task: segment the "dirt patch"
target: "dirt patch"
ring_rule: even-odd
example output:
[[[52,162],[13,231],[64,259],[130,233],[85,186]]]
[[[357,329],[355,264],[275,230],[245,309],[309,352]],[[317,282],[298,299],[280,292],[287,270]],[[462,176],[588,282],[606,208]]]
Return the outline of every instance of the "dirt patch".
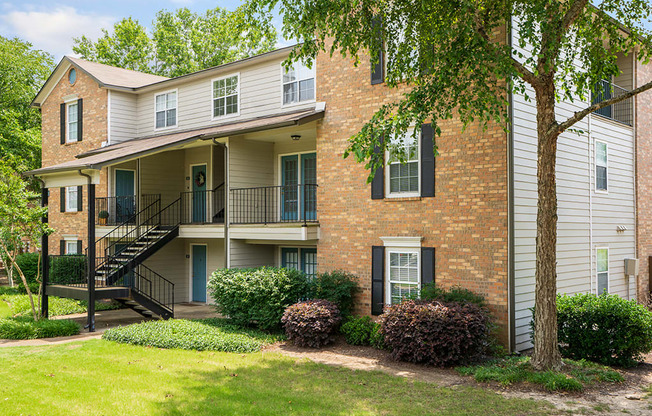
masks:
[[[388,352],[368,347],[353,346],[346,344],[342,338],[338,338],[335,343],[321,349],[299,348],[290,343],[278,343],[266,348],[263,352],[273,352],[296,358],[304,358],[312,361],[329,365],[337,365],[356,370],[380,371],[393,375],[436,384],[440,386],[453,386],[462,385],[488,388],[506,397],[523,398],[549,401],[560,410],[573,414],[595,414],[652,416],[652,399],[642,390],[652,384],[652,354],[646,356],[643,364],[631,369],[617,369],[625,378],[624,383],[606,383],[591,387],[580,393],[551,393],[544,391],[538,386],[525,383],[512,386],[502,386],[497,383],[478,383],[470,377],[461,376],[454,370],[394,361]]]

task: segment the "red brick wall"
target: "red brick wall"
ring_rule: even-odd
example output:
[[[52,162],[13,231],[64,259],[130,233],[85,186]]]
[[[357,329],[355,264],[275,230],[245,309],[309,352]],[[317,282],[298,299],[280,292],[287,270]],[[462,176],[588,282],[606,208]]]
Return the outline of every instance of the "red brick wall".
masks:
[[[357,69],[350,60],[335,55],[331,58],[323,53],[317,60],[317,101],[326,101],[325,117],[317,126],[318,216],[322,230],[317,252],[320,271],[343,269],[359,276],[362,289],[355,309],[358,314],[371,314],[371,245],[383,245],[380,236],[423,236],[422,247],[436,247],[435,279],[437,284],[446,287],[457,285],[468,288],[485,296],[502,330],[501,339],[507,344],[508,306],[507,284],[508,272],[507,242],[508,232],[507,208],[507,135],[499,126],[493,125],[484,131],[476,125],[471,125],[463,133],[458,119],[442,125],[443,135],[437,139],[440,155],[436,160],[435,198],[420,198],[371,200],[370,185],[365,182],[369,172],[351,158],[341,158],[351,138],[382,104],[398,99],[405,90],[390,90],[384,85],[371,85],[368,59],[363,57]]]
[[[74,159],[77,154],[100,147],[102,142],[107,140],[107,90],[100,89],[97,83],[82,71],[77,69],[77,79],[74,85],[69,85],[67,72],[62,78],[42,105],[42,166],[46,167]],[[83,212],[60,212],[60,188],[50,188],[49,201],[49,219],[50,225],[55,231],[50,237],[49,250],[50,254],[59,254],[59,243],[63,234],[76,236],[83,241],[83,247],[87,247],[87,217],[88,197],[87,186],[83,188]],[[83,136],[81,142],[60,144],[60,105],[69,96],[74,94],[83,99]],[[96,196],[106,195],[106,169],[101,173],[101,184],[96,186]]]
[[[652,255],[652,91],[647,91],[635,97],[636,109],[636,160],[637,210],[637,255],[640,260],[640,267],[637,288],[637,296],[639,301],[645,301],[649,293],[649,266],[648,257]],[[636,88],[652,80],[652,65],[643,65],[637,62],[635,74],[636,78]]]

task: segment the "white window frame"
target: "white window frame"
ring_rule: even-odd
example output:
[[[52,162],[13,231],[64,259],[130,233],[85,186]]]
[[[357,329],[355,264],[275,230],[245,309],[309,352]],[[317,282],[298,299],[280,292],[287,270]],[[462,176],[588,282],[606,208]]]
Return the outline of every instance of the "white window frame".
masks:
[[[157,131],[171,129],[178,127],[179,119],[179,96],[178,89],[172,89],[174,90],[163,91],[165,92],[154,93],[153,100],[154,112],[153,110],[154,116],[154,129]],[[157,118],[156,117],[157,113],[156,102],[157,97],[162,95],[166,95],[166,107],[167,105],[167,94],[172,94],[170,93],[175,93],[176,97],[176,101],[174,109],[176,110],[175,124],[174,125],[159,127],[156,126],[156,122]],[[171,109],[165,108],[167,109],[163,111],[167,111]],[[166,125],[167,123],[167,115],[166,117]]]
[[[594,140],[594,164],[593,168],[594,180],[595,181],[594,188],[596,193],[608,194],[609,186],[609,149],[608,145],[605,141],[599,140]],[[605,167],[605,172],[607,188],[605,189],[599,189],[597,182],[597,167]],[[598,162],[597,151],[598,143],[605,145],[605,151],[606,161],[604,164]]]
[[[211,80],[211,120],[217,120],[227,118],[240,116],[241,108],[241,91],[240,93],[241,80],[240,73],[239,72],[215,78]],[[236,89],[237,101],[237,106],[238,108],[236,113],[226,114],[226,98],[233,95],[224,95],[225,101],[225,114],[216,116],[214,110],[214,103],[216,99],[214,95],[215,91],[215,82],[229,78],[233,77],[237,77],[237,85]]]
[[[78,191],[78,187],[76,186],[69,186],[65,188],[65,212],[78,212],[78,200],[79,196]],[[71,208],[70,204],[70,193],[74,191],[74,192],[77,196],[75,199],[74,204]]]
[[[610,270],[609,247],[596,247],[595,252],[596,258],[595,256],[596,272],[596,294],[598,295],[602,294],[599,291],[599,279],[598,275],[602,273],[607,273],[607,293],[610,293]],[[600,272],[598,267],[599,265],[598,256],[598,252],[601,250],[606,250],[607,254],[607,271]]]
[[[67,255],[78,255],[83,253],[77,253],[78,243],[78,239],[75,237],[64,237],[65,246],[64,247],[64,254]],[[74,253],[70,252],[69,248],[69,244],[74,244]]]
[[[422,276],[421,275],[421,252],[420,248],[396,247],[386,247],[385,252],[385,303],[391,306],[392,302],[391,286],[393,283],[400,284],[406,284],[410,285],[414,284],[417,288],[418,293],[420,293]],[[416,254],[417,258],[417,282],[415,283],[400,281],[391,281],[391,268],[390,259],[392,254]]]
[[[416,191],[398,192],[391,192],[390,175],[390,166],[393,164],[400,164],[400,162],[393,162],[389,163],[390,157],[390,150],[385,150],[385,159],[388,163],[386,164],[384,169],[385,179],[385,198],[392,198],[421,197],[421,184],[422,180],[421,173],[421,132],[417,136],[416,144],[417,162],[418,185]],[[414,127],[412,126],[407,130],[405,137],[411,137]]]
[[[80,118],[78,100],[73,100],[75,101],[66,102],[66,143],[75,143],[79,141],[79,137],[74,138],[76,139],[71,139],[70,118],[70,107],[75,106],[77,110],[77,119],[75,122],[75,134],[78,134],[78,127]]]
[[[313,61],[312,68],[309,68],[301,62],[298,61],[292,64],[292,69],[296,70],[295,65],[300,65],[311,71],[313,81],[314,91],[314,98],[307,100],[298,100],[294,102],[288,103],[284,103],[284,85],[288,84],[291,82],[285,83],[283,82],[283,78],[286,73],[286,69],[282,62],[280,65],[280,80],[281,82],[280,91],[281,107],[289,107],[306,104],[307,103],[312,103],[316,102],[317,91],[316,62]],[[296,77],[298,78],[290,83],[297,83],[297,88],[299,88],[299,82],[303,80],[307,80],[312,78],[300,78]],[[297,90],[297,98],[299,98],[299,93]]]

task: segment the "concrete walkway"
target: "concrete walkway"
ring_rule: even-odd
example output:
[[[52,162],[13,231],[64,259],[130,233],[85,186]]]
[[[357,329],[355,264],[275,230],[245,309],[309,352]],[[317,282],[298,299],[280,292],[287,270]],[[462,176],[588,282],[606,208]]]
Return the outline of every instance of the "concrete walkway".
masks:
[[[99,338],[105,330],[113,327],[122,326],[152,320],[142,316],[130,309],[119,309],[121,310],[102,311],[96,312],[96,332],[90,333],[86,329],[82,329],[79,335],[64,337],[35,339],[29,340],[0,340],[0,347],[35,346],[53,345]],[[185,303],[175,305],[175,318],[180,319],[199,319],[215,317],[219,316],[213,307],[205,304]],[[63,316],[55,317],[51,319],[70,319],[79,323],[83,328],[86,324],[87,320],[87,314],[75,314]]]

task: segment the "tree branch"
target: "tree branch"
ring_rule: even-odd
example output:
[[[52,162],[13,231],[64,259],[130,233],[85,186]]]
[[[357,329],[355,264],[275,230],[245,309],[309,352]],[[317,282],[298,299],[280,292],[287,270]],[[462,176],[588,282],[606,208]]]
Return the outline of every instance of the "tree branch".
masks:
[[[563,18],[562,23],[565,32],[574,22],[577,18],[585,8],[589,2],[589,0],[575,0],[568,10]]]
[[[589,114],[603,108],[625,100],[648,90],[652,89],[652,81],[639,87],[620,96],[609,99],[592,105],[578,112],[575,112],[573,116],[568,119],[564,122],[554,127],[559,135]]]

